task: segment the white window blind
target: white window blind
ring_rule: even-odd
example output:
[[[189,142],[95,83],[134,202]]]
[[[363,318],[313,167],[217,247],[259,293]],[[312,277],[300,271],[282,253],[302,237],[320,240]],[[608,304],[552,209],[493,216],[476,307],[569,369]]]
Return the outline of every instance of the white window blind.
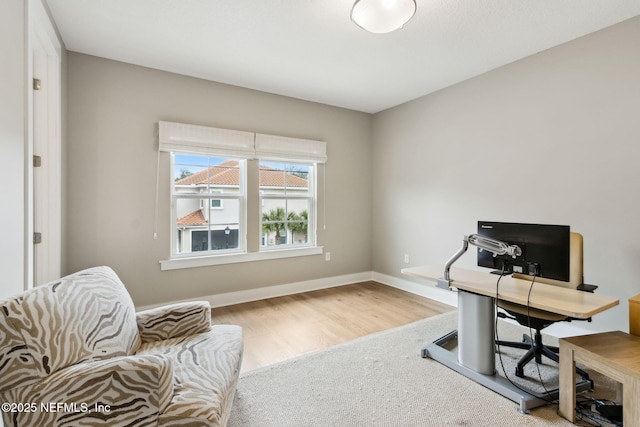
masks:
[[[285,137],[279,136],[260,134],[256,134],[255,143],[256,157],[262,160],[292,160],[316,163],[325,163],[327,159],[325,142],[321,141]]]
[[[169,152],[188,152],[193,154],[227,156],[247,158],[253,158],[255,152],[254,145],[255,133],[202,126],[170,122],[159,121],[159,150]]]
[[[167,152],[187,152],[195,154],[239,157],[248,159],[255,158],[266,160],[280,160],[301,161],[307,163],[326,163],[327,159],[326,148],[326,143],[322,141],[294,138],[225,129],[180,123],[159,121],[159,150]]]

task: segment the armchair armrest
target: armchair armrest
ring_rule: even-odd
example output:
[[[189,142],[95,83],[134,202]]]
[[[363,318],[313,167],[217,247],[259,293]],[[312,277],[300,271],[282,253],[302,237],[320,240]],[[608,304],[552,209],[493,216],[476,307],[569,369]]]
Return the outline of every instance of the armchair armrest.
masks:
[[[208,331],[211,325],[211,309],[208,302],[197,301],[199,302],[178,303],[136,313],[138,327],[142,343],[162,340],[196,334]]]
[[[56,372],[39,382],[5,391],[0,397],[5,402],[17,404],[16,411],[3,413],[5,426],[68,426],[97,426],[154,425],[159,415],[163,413],[173,396],[173,369],[171,361],[161,355],[141,355],[118,357],[92,362],[79,363]]]

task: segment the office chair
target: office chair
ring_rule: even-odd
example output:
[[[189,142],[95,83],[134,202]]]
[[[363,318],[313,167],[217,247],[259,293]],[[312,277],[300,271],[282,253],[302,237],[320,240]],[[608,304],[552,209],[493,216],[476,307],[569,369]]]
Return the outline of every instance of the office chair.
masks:
[[[535,330],[534,338],[524,333],[522,342],[503,341],[499,340],[495,342],[500,346],[510,347],[528,350],[517,363],[515,374],[519,377],[524,377],[524,366],[534,359],[537,363],[541,363],[543,355],[555,362],[559,362],[559,347],[547,346],[542,343],[541,330],[559,321],[572,321],[570,317],[506,301],[498,300],[498,307],[509,313],[498,312],[498,316],[502,318],[509,318],[516,321],[521,325]],[[535,282],[592,292],[597,287],[583,284],[583,237],[578,233],[570,232],[570,281],[566,282],[543,278],[536,278]],[[576,371],[585,381],[590,381],[587,373],[577,367]],[[531,276],[515,273],[513,277],[526,280],[532,280]]]

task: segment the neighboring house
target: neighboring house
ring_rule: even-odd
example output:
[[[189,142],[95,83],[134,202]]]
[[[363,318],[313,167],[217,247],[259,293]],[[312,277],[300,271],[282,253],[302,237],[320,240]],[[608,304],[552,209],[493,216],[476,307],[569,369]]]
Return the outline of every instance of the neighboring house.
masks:
[[[237,193],[240,188],[240,170],[236,160],[227,160],[219,164],[178,179],[174,183],[175,194],[220,194],[221,198],[199,198],[182,199],[176,207],[177,245],[177,253],[183,253],[199,251],[232,249],[238,247],[241,199],[224,197],[225,193]],[[307,199],[295,199],[296,193],[305,194],[309,192],[309,181],[295,172],[287,172],[264,165],[259,166],[259,183],[262,213],[261,227],[262,231],[261,246],[267,246],[285,244],[304,244],[308,241],[307,213],[309,208]],[[211,240],[209,248],[208,236]]]

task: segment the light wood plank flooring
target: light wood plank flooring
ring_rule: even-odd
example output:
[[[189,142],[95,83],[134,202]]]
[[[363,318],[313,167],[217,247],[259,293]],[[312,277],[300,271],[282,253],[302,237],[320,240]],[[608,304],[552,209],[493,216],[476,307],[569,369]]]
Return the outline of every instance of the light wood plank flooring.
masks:
[[[454,310],[451,306],[374,282],[365,282],[349,285],[212,309],[213,323],[235,324],[243,327],[245,344],[242,372],[291,358],[309,352],[325,348],[376,332],[410,323],[425,318]]]

